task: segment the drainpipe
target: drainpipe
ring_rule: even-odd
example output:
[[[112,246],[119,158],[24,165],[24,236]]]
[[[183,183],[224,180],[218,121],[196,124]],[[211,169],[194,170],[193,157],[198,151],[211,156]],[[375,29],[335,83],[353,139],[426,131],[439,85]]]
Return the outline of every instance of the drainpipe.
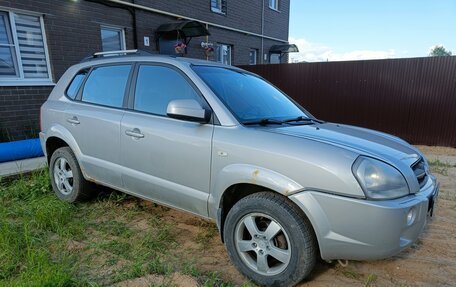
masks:
[[[133,32],[134,48],[137,49],[139,45],[138,38],[137,24],[136,9],[132,8],[134,9],[129,9],[127,10],[131,13],[133,20]],[[132,3],[135,4],[135,0],[132,0]]]
[[[209,43],[209,37],[210,36],[206,35],[206,43]],[[206,54],[206,60],[209,60],[209,57],[207,53]],[[209,27],[209,26],[206,22],[206,28],[208,31]]]
[[[265,63],[264,62],[264,18],[265,0],[263,0],[262,3],[262,8],[261,25],[261,64]]]

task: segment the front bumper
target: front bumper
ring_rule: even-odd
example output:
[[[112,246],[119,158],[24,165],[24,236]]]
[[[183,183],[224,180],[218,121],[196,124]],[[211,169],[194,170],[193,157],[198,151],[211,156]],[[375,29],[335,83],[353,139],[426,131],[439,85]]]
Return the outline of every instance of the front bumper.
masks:
[[[381,259],[392,256],[409,246],[417,239],[425,226],[428,214],[432,215],[434,203],[437,198],[439,187],[437,181],[433,176],[429,176],[427,183],[418,193],[394,200],[375,201],[351,198],[314,191],[305,191],[288,197],[305,212],[312,224],[316,234],[322,258],[326,260],[336,259],[365,260]],[[407,219],[409,212],[414,214]]]

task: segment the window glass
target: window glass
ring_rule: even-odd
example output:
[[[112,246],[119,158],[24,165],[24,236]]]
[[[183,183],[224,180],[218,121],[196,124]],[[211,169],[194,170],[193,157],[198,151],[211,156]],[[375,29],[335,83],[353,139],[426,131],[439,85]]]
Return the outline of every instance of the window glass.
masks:
[[[71,99],[75,99],[75,98],[84,79],[87,74],[88,70],[84,70],[79,72],[78,73],[74,78],[69,86],[67,90],[67,96],[71,98]]]
[[[301,116],[307,117],[303,110],[294,103],[280,91],[270,84],[262,79],[252,74],[226,68],[203,66],[194,66],[193,68],[196,72],[235,116],[242,122],[270,118],[280,120]]]
[[[249,56],[249,64],[251,65],[255,65],[257,61],[257,50],[255,49],[250,49]]]
[[[167,106],[170,101],[180,99],[193,99],[200,101],[201,99],[193,88],[185,78],[180,73],[173,69],[161,66],[152,66],[144,65],[139,68],[135,92],[134,109],[137,110],[159,115],[166,115]]]
[[[101,27],[102,50],[105,51],[114,51],[123,50],[124,48],[124,42],[122,29],[116,28]]]
[[[211,4],[211,11],[218,13],[226,14],[227,6],[226,0],[210,0]]]
[[[8,47],[0,46],[0,77],[16,77],[17,73],[14,54],[14,50],[12,48]]]
[[[272,53],[271,55],[270,53],[270,64],[277,64],[281,63],[281,54],[276,53]]]
[[[6,13],[0,11],[0,44],[11,44],[10,28],[9,27],[8,22],[8,18]]]
[[[231,65],[232,53],[232,48],[230,45],[222,44],[218,44],[216,48],[217,56],[217,61],[224,64]]]
[[[20,53],[24,76],[26,78],[49,78],[48,69],[43,36],[41,25],[40,18],[36,16],[25,15],[21,14],[15,14],[15,19],[16,31],[18,39]]]
[[[269,7],[273,9],[278,10],[278,1],[280,0],[269,0]]]
[[[211,0],[211,5],[212,11],[221,12],[221,0]]]
[[[0,11],[0,80],[8,80],[8,78],[21,79],[34,79],[32,80],[42,79],[49,80],[50,76],[50,72],[48,67],[47,48],[45,44],[44,31],[42,26],[41,17],[12,12]],[[11,21],[15,25],[10,25]]]
[[[9,19],[7,13],[3,12],[0,12],[0,77],[12,77],[10,76],[16,77],[18,76],[18,72],[17,68],[15,51],[13,42],[12,37],[11,29],[9,23]]]
[[[110,66],[95,68],[90,74],[85,84],[82,97],[82,101],[114,107],[122,107],[126,85],[131,67],[130,65],[121,65],[117,66]]]

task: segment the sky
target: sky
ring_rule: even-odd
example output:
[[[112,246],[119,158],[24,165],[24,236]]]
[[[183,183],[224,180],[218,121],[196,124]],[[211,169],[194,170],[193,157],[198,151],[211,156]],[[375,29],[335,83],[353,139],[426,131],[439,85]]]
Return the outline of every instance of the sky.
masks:
[[[436,45],[442,45],[456,56],[456,0],[291,0],[289,42],[297,45],[300,51],[299,53],[290,53],[291,62],[304,61],[310,62],[394,58],[419,57],[428,56],[431,48]]]

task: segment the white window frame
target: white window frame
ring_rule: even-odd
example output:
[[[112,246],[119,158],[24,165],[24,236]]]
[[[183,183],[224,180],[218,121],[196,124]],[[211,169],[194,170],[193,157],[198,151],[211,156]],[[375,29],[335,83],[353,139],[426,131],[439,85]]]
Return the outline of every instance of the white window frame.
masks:
[[[279,11],[279,1],[281,0],[268,0],[269,5],[269,9],[270,8],[276,11]]]
[[[232,65],[232,54],[233,46],[229,44],[219,43],[218,44],[218,49],[219,49],[216,61],[223,64]],[[229,62],[227,63],[223,63],[223,56],[221,52],[221,51],[223,47],[224,46],[228,47],[229,55]]]
[[[0,7],[0,11],[7,13],[11,31],[12,38],[16,56],[16,63],[18,67],[19,76],[7,77],[0,77],[0,86],[51,86],[55,85],[52,78],[52,72],[51,68],[46,35],[43,18],[42,15],[35,13],[30,13],[19,10],[17,13],[13,10],[7,10]],[[18,38],[14,16],[17,14],[21,14],[39,17],[41,31],[43,40],[43,44],[45,53],[46,63],[48,74],[48,78],[44,78],[38,79],[37,78],[29,79],[24,77],[24,73],[22,63]]]
[[[223,5],[222,1],[224,0],[215,0],[217,4],[218,7],[216,7],[212,6],[213,0],[209,0],[211,1],[210,6],[211,4],[211,11],[217,13],[221,14],[225,14],[222,10],[222,5]]]
[[[249,65],[255,65],[257,64],[258,50],[254,48],[250,48],[249,53]],[[250,60],[250,53],[253,52],[254,52],[254,63],[251,63]]]
[[[126,43],[125,34],[125,30],[123,27],[107,25],[100,25],[100,38],[101,36],[101,31],[104,29],[114,31],[120,31],[121,33],[120,32],[121,38],[120,36],[121,46],[121,50],[126,50]],[[103,50],[103,44],[101,41],[101,50]],[[102,39],[101,40],[102,42]]]

